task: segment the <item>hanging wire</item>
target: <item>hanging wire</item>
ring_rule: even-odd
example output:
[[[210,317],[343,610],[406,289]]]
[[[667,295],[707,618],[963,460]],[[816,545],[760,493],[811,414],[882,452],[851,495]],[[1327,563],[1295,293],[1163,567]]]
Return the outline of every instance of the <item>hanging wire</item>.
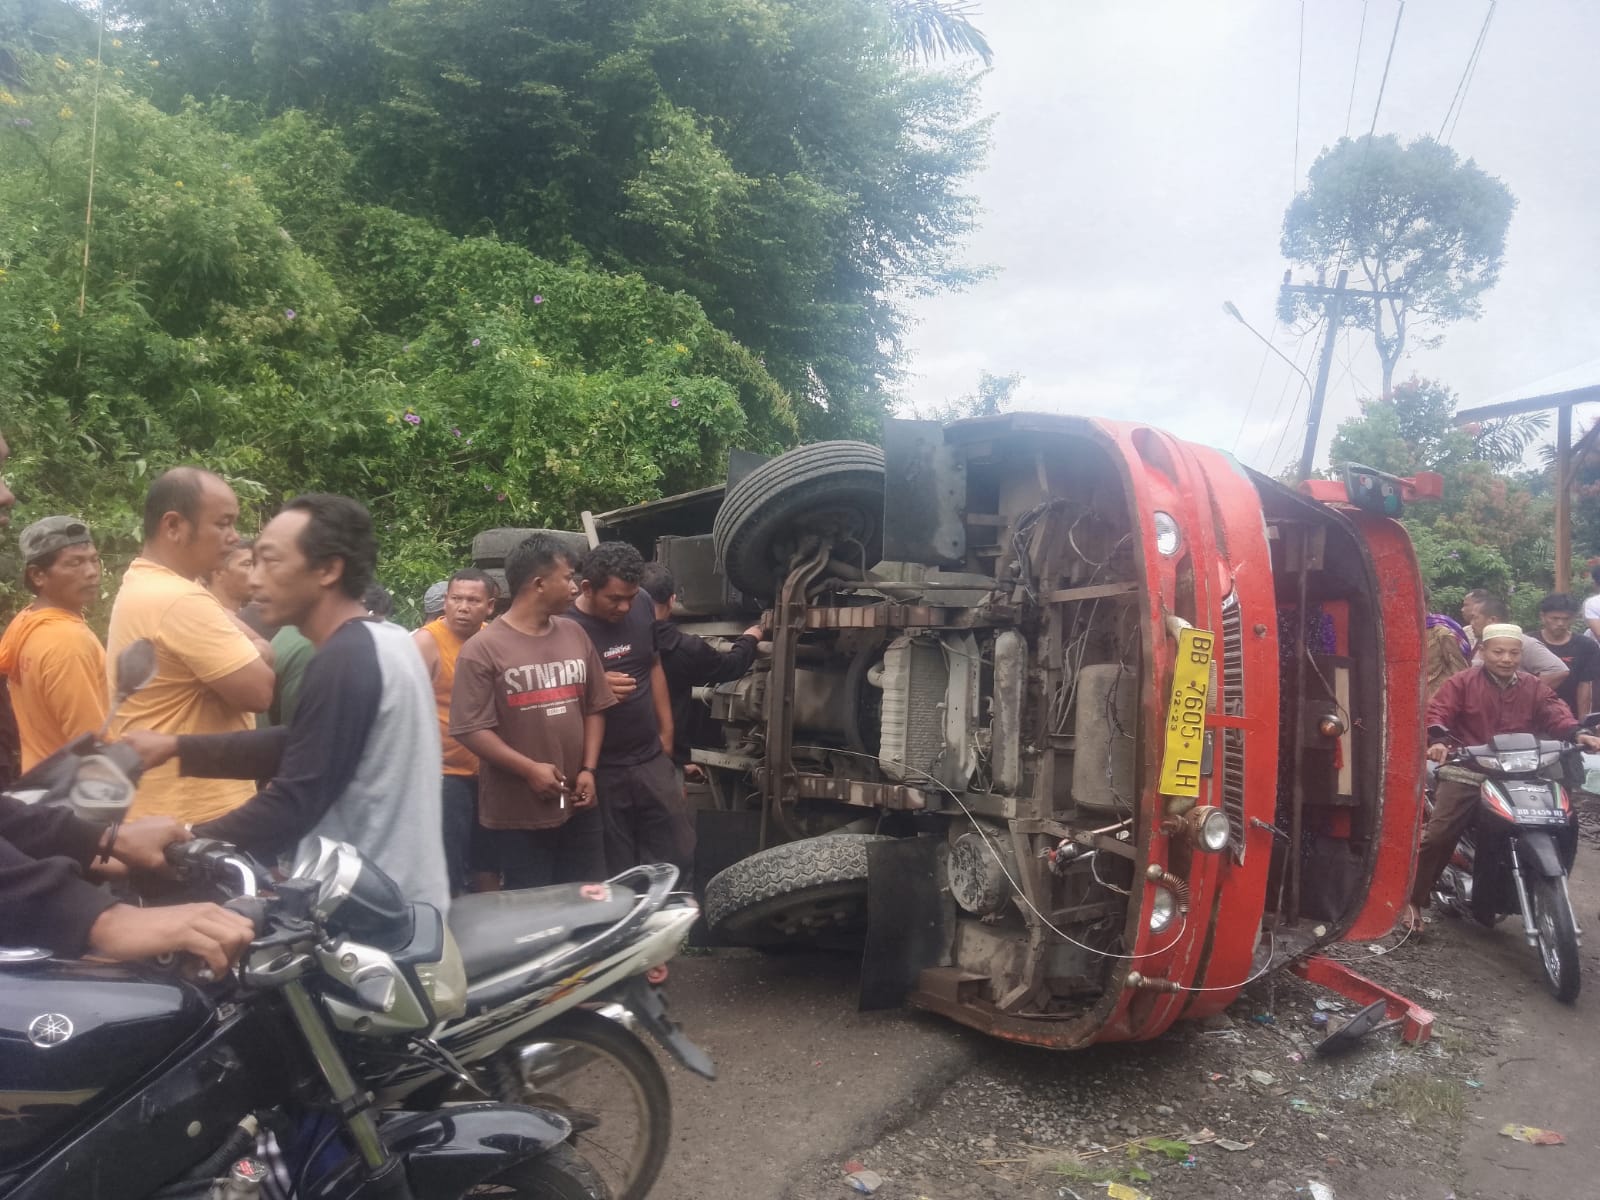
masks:
[[[1033,904],[1006,865],[1003,857],[982,824],[976,819],[958,794],[933,775],[909,764],[897,762],[895,767],[917,774],[952,798],[971,822],[995,860],[997,866],[1015,891],[1016,898],[1046,927],[1066,942],[1090,954],[1107,959],[1133,961],[1162,955],[1173,949],[1183,937],[1187,926],[1187,914],[1181,918],[1176,935],[1170,943],[1161,949],[1140,954],[1116,954],[1078,941],[1060,929]],[[1237,983],[1223,986],[1201,987],[1173,984],[1175,990],[1196,993],[1237,991],[1265,975],[1275,964],[1276,953],[1274,932],[1268,927],[1269,951],[1261,968],[1252,975]],[[877,763],[877,757],[866,753],[821,746],[797,746],[793,749],[818,750],[828,753],[843,754]]]
[[[1298,50],[1296,84],[1296,101],[1292,175],[1290,192],[1292,196],[1299,188],[1299,172],[1298,167],[1300,148],[1303,73],[1305,34],[1305,0],[1300,0]]]
[[[1344,131],[1344,136],[1348,138],[1351,122],[1364,41],[1364,30],[1367,16],[1369,0],[1363,0],[1362,14],[1361,19],[1349,97],[1347,105],[1347,113]]]
[[[1455,113],[1443,142],[1447,145],[1453,141],[1455,130],[1464,109],[1465,103],[1480,62],[1490,23],[1496,9],[1496,0],[1492,0],[1481,29],[1478,41],[1471,56],[1461,89],[1459,102],[1455,106]]]

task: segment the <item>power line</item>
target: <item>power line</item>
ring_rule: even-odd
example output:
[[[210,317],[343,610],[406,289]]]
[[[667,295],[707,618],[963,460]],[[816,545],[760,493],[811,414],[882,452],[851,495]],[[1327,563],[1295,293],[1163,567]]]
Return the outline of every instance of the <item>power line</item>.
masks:
[[[1364,42],[1364,31],[1368,8],[1368,0],[1363,0],[1363,6],[1349,97],[1344,135],[1348,139]]]
[[[1289,395],[1289,385],[1296,382],[1297,374],[1299,381],[1290,410],[1284,421],[1277,446],[1266,465],[1269,475],[1281,452],[1288,430],[1293,428],[1300,404],[1301,395],[1306,391],[1307,384],[1303,369],[1299,364],[1300,351],[1318,327],[1314,327],[1302,335],[1294,356],[1295,374],[1287,377],[1271,419],[1267,424],[1266,432],[1257,448],[1256,457],[1258,461],[1272,438],[1272,431],[1276,427],[1285,401]],[[1312,342],[1312,355],[1308,355],[1306,365],[1310,364],[1317,343]]]
[[[1296,101],[1293,158],[1293,169],[1291,183],[1291,197],[1298,191],[1299,184],[1298,160],[1300,148],[1305,21],[1305,0],[1301,0],[1299,12],[1299,35],[1296,82]]]
[[[1404,11],[1406,0],[1400,0],[1385,63],[1369,132],[1369,138],[1374,134],[1385,91],[1393,56]]]
[[[1447,145],[1453,140],[1455,129],[1464,110],[1465,102],[1481,58],[1490,23],[1495,11],[1497,0],[1490,0],[1490,4],[1473,51],[1469,58],[1468,64],[1460,88],[1459,102],[1455,104],[1455,114],[1443,143]]]
[[[1238,445],[1248,424],[1249,418],[1252,413],[1267,362],[1272,352],[1271,340],[1277,332],[1278,323],[1275,318],[1271,333],[1267,339],[1269,343],[1264,349],[1247,406],[1232,445],[1230,452],[1237,455]]]

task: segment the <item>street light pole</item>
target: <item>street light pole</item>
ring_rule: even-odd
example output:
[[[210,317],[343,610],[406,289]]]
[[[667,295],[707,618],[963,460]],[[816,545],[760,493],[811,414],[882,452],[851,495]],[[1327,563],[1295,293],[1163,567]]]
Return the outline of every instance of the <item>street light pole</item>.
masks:
[[[1308,387],[1313,387],[1312,381],[1300,367],[1270,340],[1248,323],[1232,300],[1223,302],[1223,310],[1240,324],[1294,370],[1305,382]]]

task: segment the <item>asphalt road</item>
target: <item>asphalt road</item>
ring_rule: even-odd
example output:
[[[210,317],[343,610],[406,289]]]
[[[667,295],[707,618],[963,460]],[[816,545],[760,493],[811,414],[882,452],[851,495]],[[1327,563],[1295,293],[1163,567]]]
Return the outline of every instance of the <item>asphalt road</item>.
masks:
[[[674,1104],[674,1144],[652,1200],[710,1200],[714,1197],[779,1200],[795,1176],[811,1163],[836,1156],[914,1118],[940,1089],[968,1069],[986,1040],[933,1017],[906,1011],[859,1013],[855,1006],[855,966],[848,958],[811,954],[773,955],[726,949],[673,961],[669,991],[674,1016],[717,1062],[720,1077],[712,1084],[675,1067],[669,1070]]]

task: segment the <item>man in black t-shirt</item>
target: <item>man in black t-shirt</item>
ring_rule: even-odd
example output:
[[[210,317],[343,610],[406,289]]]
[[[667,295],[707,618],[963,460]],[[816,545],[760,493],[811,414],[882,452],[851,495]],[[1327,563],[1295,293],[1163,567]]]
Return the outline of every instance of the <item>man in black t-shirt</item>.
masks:
[[[589,634],[605,666],[607,681],[619,702],[605,713],[605,732],[595,779],[604,826],[607,867],[612,874],[645,862],[670,862],[687,872],[689,852],[674,817],[681,785],[672,759],[673,727],[668,688],[656,646],[654,604],[640,586],[644,565],[638,551],[625,543],[611,542],[593,547],[578,569],[579,597],[569,615]]]
[[[1574,635],[1573,626],[1579,610],[1578,602],[1568,594],[1554,593],[1545,597],[1539,608],[1541,626],[1536,638],[1567,666],[1569,672],[1565,680],[1554,690],[1580,720],[1592,711],[1594,682],[1600,675],[1600,646],[1587,637]]]

